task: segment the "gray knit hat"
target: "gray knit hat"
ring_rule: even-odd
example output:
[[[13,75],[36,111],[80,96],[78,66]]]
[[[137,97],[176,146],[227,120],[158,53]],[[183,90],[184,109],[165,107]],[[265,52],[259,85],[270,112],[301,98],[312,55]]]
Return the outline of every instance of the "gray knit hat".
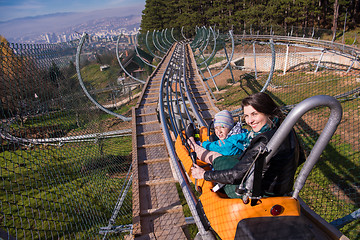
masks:
[[[227,128],[231,129],[233,127],[234,123],[234,122],[233,118],[231,114],[228,110],[224,110],[217,113],[214,118],[214,127],[221,126],[227,127]]]

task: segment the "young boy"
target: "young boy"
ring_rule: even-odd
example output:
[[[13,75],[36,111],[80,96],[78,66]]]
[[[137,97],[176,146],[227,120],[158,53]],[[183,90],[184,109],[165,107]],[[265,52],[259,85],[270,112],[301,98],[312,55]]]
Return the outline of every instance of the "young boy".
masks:
[[[215,115],[214,120],[215,135],[217,136],[218,140],[214,141],[205,141],[200,145],[204,148],[210,151],[214,151],[219,153],[223,155],[238,155],[242,153],[244,149],[244,144],[243,144],[246,140],[248,135],[247,130],[241,128],[241,124],[238,122],[234,127],[234,121],[232,116],[230,112],[226,110],[223,110]],[[194,135],[189,131],[187,129],[187,135],[189,139]]]

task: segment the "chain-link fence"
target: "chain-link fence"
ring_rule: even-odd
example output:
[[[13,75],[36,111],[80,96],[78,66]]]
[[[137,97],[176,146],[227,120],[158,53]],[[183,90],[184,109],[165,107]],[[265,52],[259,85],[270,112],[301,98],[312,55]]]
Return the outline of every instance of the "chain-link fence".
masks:
[[[3,40],[0,46],[0,93],[1,107],[0,116],[1,120],[0,173],[1,177],[0,206],[0,239],[87,239],[118,238],[129,232],[114,235],[109,233],[130,229],[132,218],[131,188],[129,192],[131,160],[131,136],[130,124],[99,110],[85,95],[80,86],[76,71],[76,52],[78,41],[63,44],[45,45],[10,44]],[[125,103],[132,99],[125,79],[118,80],[120,68],[113,50],[112,55],[104,40],[96,42],[91,40],[81,57],[84,84],[92,96],[110,109],[124,115],[130,106],[123,108]]]

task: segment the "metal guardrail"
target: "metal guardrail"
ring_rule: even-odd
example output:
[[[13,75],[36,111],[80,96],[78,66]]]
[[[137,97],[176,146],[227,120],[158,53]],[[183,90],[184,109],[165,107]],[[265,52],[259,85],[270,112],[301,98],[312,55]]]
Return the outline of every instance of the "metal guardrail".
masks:
[[[268,40],[272,39],[277,42],[282,42],[291,43],[291,42],[301,45],[299,44],[304,44],[304,48],[306,45],[307,47],[316,46],[317,48],[321,47],[324,49],[332,50],[338,52],[342,52],[347,54],[351,56],[358,55],[360,54],[360,49],[356,47],[343,44],[324,40],[316,39],[301,37],[286,36],[272,35],[260,35],[244,34],[242,35],[234,35],[235,38],[241,40],[249,40],[253,41],[262,40]]]
[[[65,137],[52,138],[36,139],[23,138],[14,136],[7,132],[2,128],[1,130],[0,128],[0,137],[12,142],[17,142],[23,144],[31,144],[35,145],[44,144],[54,144],[58,146],[61,146],[66,143],[82,142],[97,141],[100,139],[114,138],[118,137],[129,136],[131,135],[131,129],[127,129],[107,132],[90,134],[81,135],[77,136]]]
[[[143,62],[147,65],[152,67],[155,68],[156,68],[156,66],[144,60],[141,56],[138,51],[138,46],[137,48],[138,42],[137,38],[138,39],[137,37],[138,35],[139,34],[135,35],[135,45],[134,47],[137,54],[141,60]]]
[[[220,71],[216,74],[212,76],[213,78],[220,75],[220,74],[224,72],[226,68],[228,68],[232,60],[234,54],[235,46],[233,35],[231,30],[230,29],[229,34],[231,40],[231,44],[232,50],[231,54],[227,63],[221,71]],[[205,78],[204,81],[208,80],[209,79],[211,78]]]
[[[269,154],[266,158],[266,162],[269,162],[271,158],[294,126],[301,117],[307,112],[317,107],[325,106],[330,108],[330,114],[328,121],[310,153],[294,184],[293,198],[298,198],[299,192],[303,187],[310,172],[318,160],[323,151],[333,135],[342,118],[342,108],[339,102],[333,97],[325,95],[318,95],[306,99],[296,105],[296,107],[292,109],[269,142],[266,147]]]
[[[139,83],[145,84],[145,81],[139,79],[133,76],[127,71],[123,65],[122,66],[121,59],[120,59],[122,55],[121,53],[121,56],[119,56],[119,42],[121,38],[121,33],[118,37],[118,39],[116,45],[116,54],[118,62],[123,71],[130,77],[136,81],[141,82]]]
[[[76,69],[79,82],[85,94],[98,108],[107,113],[114,116],[119,118],[123,120],[124,121],[129,121],[132,119],[116,113],[107,109],[102,105],[95,100],[90,94],[86,88],[84,84],[83,80],[81,76],[80,65],[80,56],[83,44],[84,44],[85,40],[88,36],[88,34],[84,33],[83,34],[79,43],[79,45],[77,49],[76,58]]]
[[[149,31],[147,31],[145,39],[145,41],[147,49],[151,55],[152,55],[156,58],[162,59],[163,58],[159,56],[153,53],[153,52],[150,48],[148,43],[148,39]]]
[[[171,137],[169,129],[167,125],[166,116],[164,109],[165,109],[164,94],[164,90],[169,84],[169,79],[170,79],[176,76],[170,74],[170,66],[172,65],[172,61],[182,61],[179,59],[172,59],[168,64],[166,71],[163,76],[161,83],[159,97],[159,114],[163,132],[165,141],[172,163],[175,168],[175,171],[177,175],[178,180],[183,192],[193,216],[196,224],[198,228],[199,232],[203,239],[215,239],[211,232],[206,231],[197,213],[196,207],[197,201],[190,187],[186,182],[187,178],[178,160],[177,159],[173,143]],[[177,49],[174,51],[181,51],[181,44],[178,43]],[[169,106],[169,102],[166,104]],[[179,76],[176,78],[179,79]]]

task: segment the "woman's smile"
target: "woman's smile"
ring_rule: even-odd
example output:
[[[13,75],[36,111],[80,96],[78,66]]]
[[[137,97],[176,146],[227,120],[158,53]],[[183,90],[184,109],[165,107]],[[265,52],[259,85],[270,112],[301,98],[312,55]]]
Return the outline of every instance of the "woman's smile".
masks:
[[[250,105],[246,106],[244,106],[244,114],[246,123],[251,127],[253,131],[257,132],[261,130],[261,129],[268,121],[268,117],[266,114],[262,113],[261,113],[256,110]]]

